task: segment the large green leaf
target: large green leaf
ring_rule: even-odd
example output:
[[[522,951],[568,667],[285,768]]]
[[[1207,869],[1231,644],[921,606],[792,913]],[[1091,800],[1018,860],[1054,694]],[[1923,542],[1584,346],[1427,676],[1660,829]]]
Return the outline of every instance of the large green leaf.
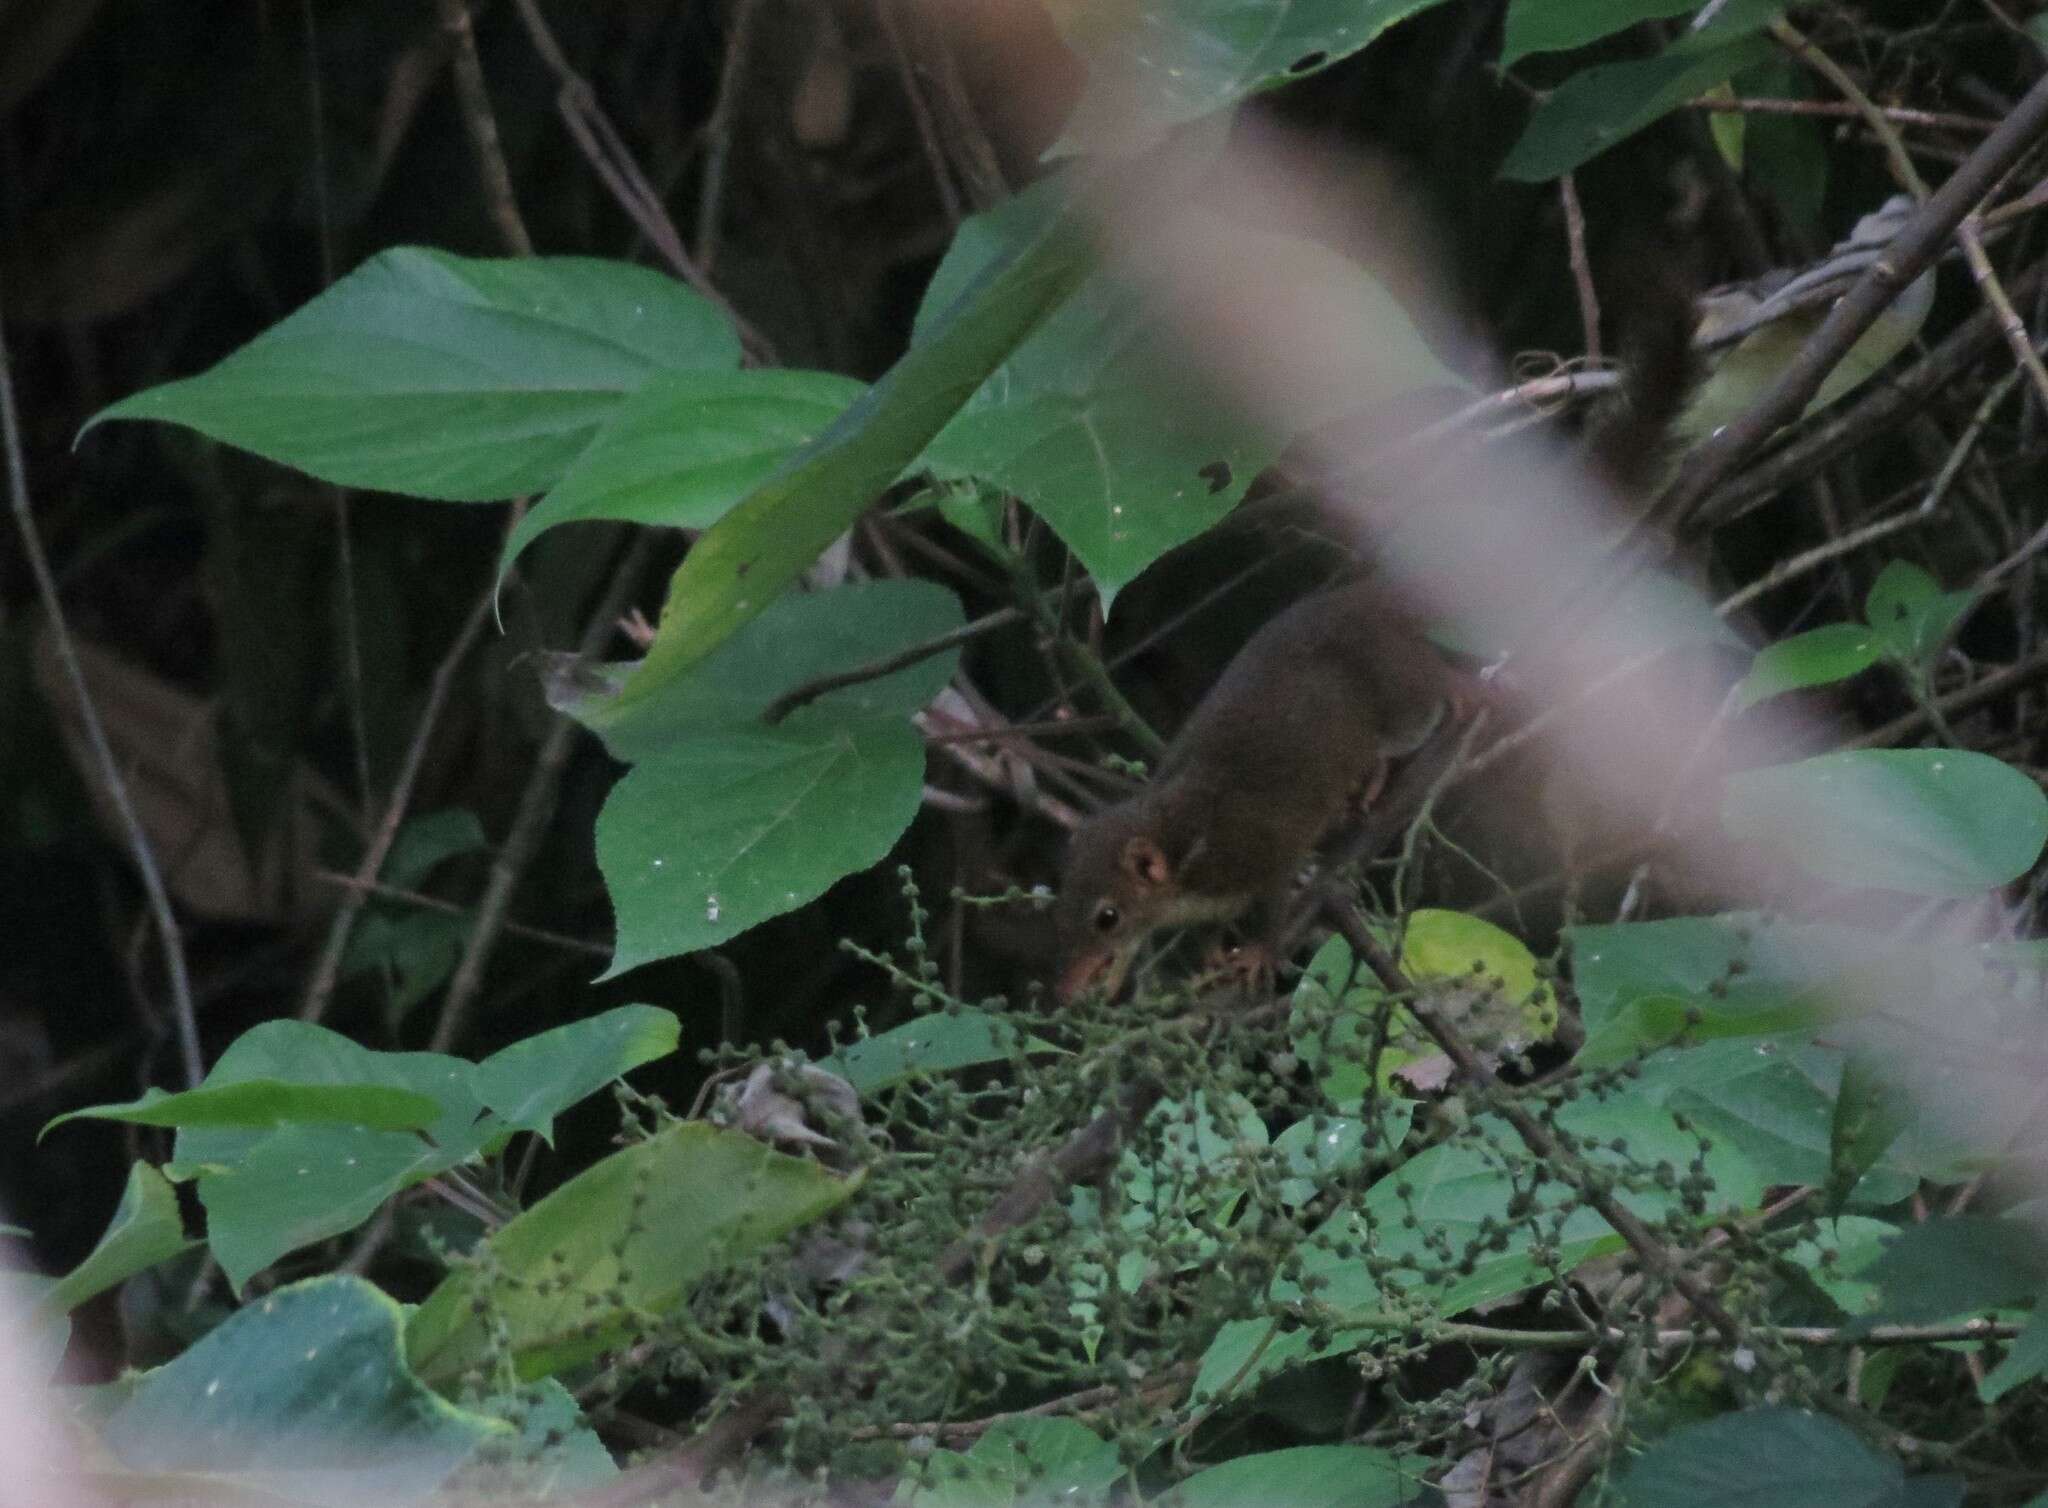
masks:
[[[1101,1440],[1083,1425],[1069,1419],[1020,1417],[999,1422],[982,1434],[969,1452],[935,1451],[923,1462],[914,1490],[905,1482],[905,1498],[912,1508],[1007,1508],[1016,1503],[1038,1508],[1099,1503],[1125,1471],[1115,1442]]]
[[[436,1113],[427,1121],[409,1120],[406,1127],[421,1127],[425,1142],[452,1162],[467,1156],[507,1130],[493,1121],[481,1120],[484,1109],[473,1083],[474,1064],[445,1054],[377,1052],[326,1028],[289,1019],[261,1023],[243,1034],[218,1058],[202,1086],[207,1089],[267,1080],[313,1088],[338,1085],[350,1091],[373,1086],[431,1100]],[[268,1133],[244,1126],[195,1123],[181,1126],[174,1148],[174,1161],[185,1169],[234,1163]],[[293,1116],[285,1124],[308,1124],[319,1117]]]
[[[1308,1445],[1245,1455],[1198,1473],[1182,1482],[1168,1501],[1194,1508],[1261,1508],[1270,1504],[1284,1504],[1291,1508],[1390,1508],[1394,1505],[1425,1502],[1434,1498],[1421,1473],[1425,1462],[1409,1462],[1379,1449],[1349,1445]]]
[[[1262,90],[1318,71],[1360,50],[1395,23],[1438,4],[1441,0],[1142,0],[1108,5],[1095,0],[1053,0],[1049,7],[1065,39],[1088,63],[1090,82],[1054,151],[1129,149],[1149,143],[1171,127],[1217,113]]]
[[[1876,1307],[1858,1318],[1861,1325],[1934,1322],[2027,1302],[2048,1287],[2048,1257],[2037,1230],[2025,1220],[1960,1215],[1931,1219],[1906,1227],[1861,1276],[1876,1284],[1882,1295]]]
[[[553,1117],[638,1066],[675,1051],[681,1026],[673,1012],[646,1005],[627,1005],[529,1037],[498,1051],[476,1066],[476,1089],[487,1108],[511,1128],[534,1131],[551,1143]]]
[[[951,674],[958,651],[933,655],[890,675],[830,692],[769,728],[758,720],[768,702],[797,683],[865,664],[960,626],[960,608],[948,592],[927,583],[889,582],[786,597],[653,697],[625,707],[599,702],[600,730],[615,754],[640,760],[613,789],[598,820],[595,842],[618,925],[612,973],[658,958],[714,945],[770,917],[806,904],[843,876],[880,861],[916,814],[924,771],[923,743],[904,715],[930,698]]]
[[[521,519],[507,539],[500,564],[507,566],[542,531],[567,521],[610,520],[684,528],[706,529],[803,446],[811,442],[866,389],[859,381],[827,372],[761,369],[660,376],[625,401],[547,496]]]
[[[1853,750],[1731,775],[1725,785],[1720,815],[1727,830],[1834,884],[1895,890],[1931,896],[1965,896],[2014,880],[2034,864],[2048,838],[2048,795],[2027,775],[1987,755],[1966,750]]]
[[[684,740],[635,766],[615,785],[597,819],[596,851],[617,923],[611,978],[643,963],[716,945],[766,919],[809,903],[839,879],[881,861],[913,818],[919,805],[925,755],[921,738],[909,724],[894,720],[842,724],[793,718],[781,728],[735,729]]]
[[[209,1246],[238,1293],[255,1274],[288,1253],[355,1228],[369,1218],[391,1195],[452,1165],[452,1159],[415,1135],[371,1130],[362,1127],[293,1124],[268,1133],[228,1167],[207,1172],[197,1182],[199,1198],[207,1213]]]
[[[90,1254],[46,1292],[38,1307],[48,1314],[63,1314],[130,1277],[195,1245],[185,1237],[174,1188],[158,1169],[140,1161],[131,1166],[121,1200],[110,1223]]]
[[[1504,27],[1500,64],[1506,68],[1527,55],[1577,48],[1643,21],[1698,11],[1698,0],[1511,0]]]
[[[1237,503],[1256,474],[1276,458],[1286,437],[1264,433],[1219,392],[1205,387],[1184,342],[1131,282],[1098,272],[997,370],[925,452],[921,463],[944,478],[976,477],[1016,494],[1040,513],[1085,564],[1106,601],[1167,550],[1201,533]],[[1211,218],[1199,221],[1198,234],[1209,242],[1223,241],[1272,288],[1323,287],[1343,290],[1343,305],[1321,311],[1372,344],[1375,387],[1361,391],[1354,364],[1345,374],[1319,374],[1274,401],[1304,427],[1425,386],[1459,386],[1390,294],[1356,265],[1313,243]],[[927,292],[918,337],[979,270],[1027,239],[1056,212],[1061,184],[1053,180],[963,223]],[[1256,323],[1256,309],[1238,309],[1233,318]]]
[[[401,1308],[367,1282],[348,1276],[327,1276],[281,1289],[228,1318],[175,1360],[138,1377],[100,1430],[109,1452],[127,1471],[150,1474],[160,1494],[170,1495],[169,1475],[190,1477],[177,1497],[186,1501],[235,1501],[242,1493],[266,1493],[287,1502],[325,1505],[400,1504],[425,1498],[487,1439],[512,1437],[509,1425],[455,1408],[434,1394],[408,1368],[401,1352]]]
[[[964,620],[957,599],[943,587],[915,579],[849,584],[826,592],[789,591],[731,636],[708,657],[653,696],[620,710],[605,694],[557,696],[557,707],[593,727],[615,757],[633,762],[658,755],[687,740],[717,731],[759,729],[761,713],[783,692],[827,675],[856,669],[959,628]],[[957,649],[924,657],[899,671],[826,693],[790,716],[789,727],[901,718],[925,705],[950,680],[958,660]],[[613,679],[620,671],[609,667],[602,679]]]
[[[1906,1508],[1904,1471],[1896,1461],[1876,1451],[1842,1423],[1825,1416],[1783,1407],[1765,1407],[1729,1414],[1680,1430],[1651,1445],[1626,1473],[1615,1500],[1626,1508],[1667,1508],[1680,1503],[1692,1508]]]
[[[860,1180],[832,1174],[814,1162],[784,1155],[744,1135],[691,1121],[603,1159],[491,1236],[487,1261],[451,1273],[414,1314],[407,1333],[408,1356],[422,1375],[445,1391],[490,1353],[499,1326],[518,1375],[529,1379],[563,1370],[613,1345],[637,1321],[669,1312],[685,1300],[699,1279],[835,1207],[853,1194]]]
[[[478,261],[423,248],[398,248],[377,255],[204,374],[146,390],[114,404],[95,418],[167,420],[338,483],[454,500],[489,500],[551,487],[623,399],[659,374],[726,370],[739,364],[738,339],[716,306],[657,272],[623,263],[573,257]]]
[[[825,432],[729,511],[697,541],[672,580],[656,638],[642,664],[617,693],[622,708],[643,700],[700,662],[737,629],[762,611],[899,476],[995,369],[1083,280],[1095,261],[1090,238],[1078,212],[1068,211],[983,271],[922,340]]]
[[[1706,28],[1685,35],[1654,58],[1597,65],[1571,77],[1538,106],[1500,171],[1504,177],[1527,182],[1547,181],[1573,169],[1734,74],[1774,56],[1772,43],[1754,34],[1783,9],[1783,0],[1729,0]]]

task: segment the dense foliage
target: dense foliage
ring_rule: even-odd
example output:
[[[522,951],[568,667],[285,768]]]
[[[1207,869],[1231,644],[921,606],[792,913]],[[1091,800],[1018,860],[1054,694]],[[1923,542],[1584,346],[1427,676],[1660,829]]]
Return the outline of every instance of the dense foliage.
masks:
[[[2048,1502],[2048,1251],[2037,1066],[2048,1059],[2040,563],[2048,29],[2022,5],[1645,0],[1011,0],[969,10],[888,0],[216,8],[228,43],[142,3],[0,9],[6,444],[22,562],[0,562],[0,830],[20,914],[0,970],[18,1351],[70,1445],[60,1470],[109,1499],[691,1501],[707,1483],[783,1501],[1888,1504]],[[1402,795],[1397,827],[1325,858],[1278,981],[1217,977],[1194,934],[1146,951],[1129,998],[1050,1006],[1047,896],[1067,829],[1123,792],[1259,621],[1361,558],[1416,579],[1448,642],[1502,663],[1501,694]],[[1602,481],[1548,440],[1612,422],[1647,283],[1699,289],[1698,375],[1672,437],[1580,532]]]

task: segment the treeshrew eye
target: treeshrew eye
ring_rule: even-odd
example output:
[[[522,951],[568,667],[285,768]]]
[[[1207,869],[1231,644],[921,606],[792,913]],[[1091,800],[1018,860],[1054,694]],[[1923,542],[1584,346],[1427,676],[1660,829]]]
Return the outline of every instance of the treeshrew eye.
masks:
[[[1114,929],[1122,919],[1118,908],[1110,904],[1104,904],[1098,908],[1093,917],[1093,924],[1098,931],[1107,932]]]

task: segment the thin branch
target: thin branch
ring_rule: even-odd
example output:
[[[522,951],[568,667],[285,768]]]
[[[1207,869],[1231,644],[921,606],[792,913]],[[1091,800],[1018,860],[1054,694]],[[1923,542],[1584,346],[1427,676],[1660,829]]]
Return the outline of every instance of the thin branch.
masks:
[[[1837,118],[1867,118],[1867,113],[1850,104],[1841,102],[1762,97],[1735,98],[1703,96],[1687,102],[1686,108],[1711,113],[1738,113]],[[1885,120],[1894,124],[1986,134],[1995,128],[1997,121],[1987,118],[1899,107],[1874,106]]]
[[[365,890],[372,895],[422,909],[465,918],[471,914],[469,908],[446,899],[376,881],[365,882],[358,877],[318,868],[313,876],[325,883],[347,888]],[[504,928],[510,933],[565,950],[605,959],[609,958],[612,950],[604,944],[508,920]]]
[[[2048,406],[2048,370],[2025,325],[1991,263],[1983,243],[1981,218],[1974,214],[1965,217],[1955,232],[1971,273],[2022,371],[2032,383],[2038,400]]]
[[[488,622],[496,591],[495,582],[479,595],[457,636],[435,669],[421,713],[393,784],[384,814],[359,863],[349,888],[328,931],[322,951],[303,996],[298,1019],[318,1023],[328,1010],[353,927],[376,882],[408,809],[430,741],[445,708],[456,671],[471,651]]]
[[[558,80],[557,108],[571,137],[615,201],[672,272],[699,293],[716,303],[732,322],[752,360],[771,365],[776,357],[771,343],[741,315],[690,256],[658,190],[654,186],[603,109],[592,86],[570,62],[534,0],[514,0],[536,53]]]
[[[1842,745],[1847,750],[1892,747],[1925,731],[1936,717],[1950,719],[1971,712],[2009,693],[2048,679],[2048,648],[2044,648],[1964,688],[1954,691]]]
[[[1569,261],[1577,294],[1582,328],[1584,353],[1588,362],[1598,362],[1601,356],[1600,333],[1600,307],[1587,251],[1585,220],[1573,173],[1568,172],[1560,176],[1558,184],[1568,241]]]
[[[534,246],[520,211],[491,106],[476,47],[472,23],[465,0],[435,0],[443,28],[453,43],[453,70],[462,117],[478,159],[487,206],[508,249],[516,256],[534,256]]]
[[[792,712],[831,691],[876,680],[1025,618],[1022,609],[1007,606],[959,627],[863,665],[813,678],[776,697],[761,713],[762,721],[771,726],[778,724]]]
[[[728,165],[753,24],[760,0],[736,0],[730,16],[725,55],[719,75],[718,95],[705,128],[707,148],[699,199],[696,229],[696,262],[707,274],[713,269],[717,255]]]
[[[204,1077],[205,1069],[198,1036],[194,1000],[181,936],[155,856],[112,751],[84,675],[31,509],[24,443],[15,401],[3,321],[0,317],[0,446],[5,452],[9,499],[65,677],[76,701],[89,748],[116,813],[142,881],[146,898],[160,937],[182,1065],[187,1085],[197,1086]]]
[[[483,980],[483,973],[504,927],[511,896],[547,827],[579,725],[565,715],[557,714],[542,743],[504,843],[498,849],[476,912],[477,919],[442,1002],[429,1050],[444,1053],[456,1041]],[[612,631],[656,542],[658,531],[639,531],[616,569],[603,598],[584,629],[576,652],[585,659],[594,658]]]

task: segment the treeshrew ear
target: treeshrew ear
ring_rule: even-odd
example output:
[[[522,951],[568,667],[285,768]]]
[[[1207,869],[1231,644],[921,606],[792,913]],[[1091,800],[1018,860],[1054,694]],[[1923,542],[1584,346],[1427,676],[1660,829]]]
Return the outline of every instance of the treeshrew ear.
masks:
[[[1134,880],[1145,887],[1154,889],[1166,887],[1172,877],[1171,866],[1163,850],[1150,838],[1139,836],[1128,839],[1121,856],[1123,870]]]

